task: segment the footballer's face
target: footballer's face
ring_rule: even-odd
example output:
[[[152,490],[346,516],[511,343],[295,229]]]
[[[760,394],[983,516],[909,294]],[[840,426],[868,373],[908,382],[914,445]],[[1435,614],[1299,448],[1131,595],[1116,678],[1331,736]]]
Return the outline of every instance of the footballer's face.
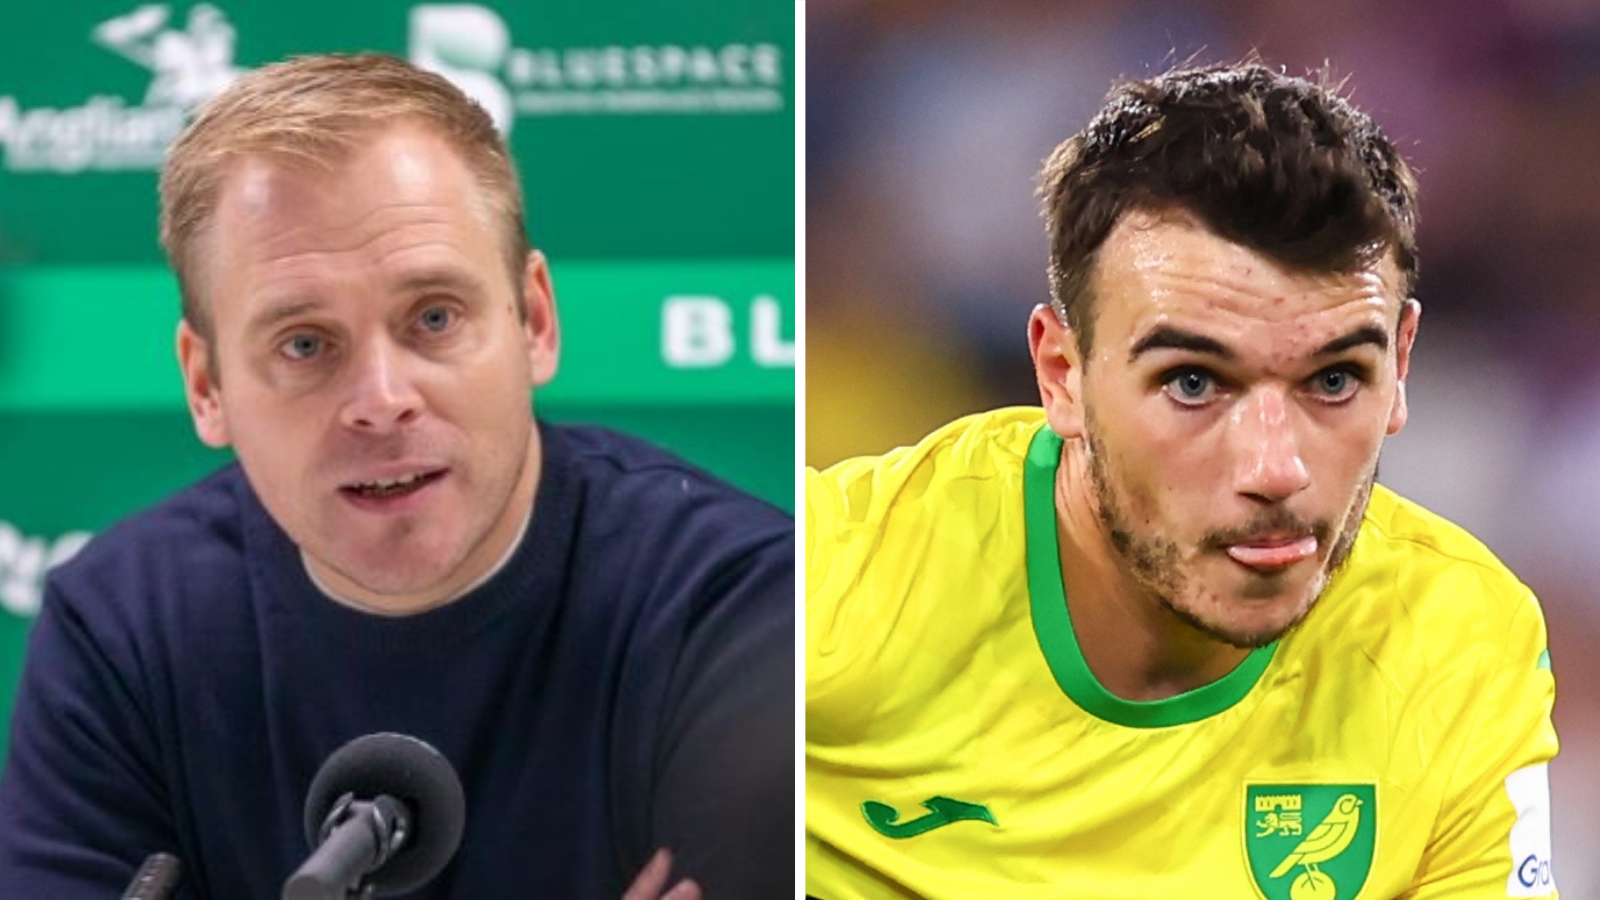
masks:
[[[1421,307],[1401,297],[1401,274],[1389,256],[1357,273],[1330,275],[1296,271],[1217,236],[1186,216],[1133,213],[1123,218],[1100,249],[1094,279],[1094,344],[1067,370],[1073,389],[1050,410],[1053,427],[1084,440],[1087,473],[1099,521],[1123,576],[1173,615],[1214,638],[1239,647],[1261,646],[1280,636],[1305,616],[1351,548],[1371,490],[1382,440],[1405,423],[1404,380]],[[1049,309],[1035,311],[1034,334],[1062,327]]]
[[[192,412],[201,438],[214,445],[231,444],[265,507],[302,550],[312,574],[344,596],[378,613],[411,613],[450,598],[483,575],[503,556],[530,512],[540,453],[529,404],[530,392],[555,371],[558,343],[549,278],[542,256],[531,253],[520,283],[507,275],[497,223],[464,161],[441,137],[404,122],[375,132],[346,158],[324,167],[288,158],[243,157],[226,173],[207,240],[210,260],[203,274],[216,347],[184,324],[178,345]]]

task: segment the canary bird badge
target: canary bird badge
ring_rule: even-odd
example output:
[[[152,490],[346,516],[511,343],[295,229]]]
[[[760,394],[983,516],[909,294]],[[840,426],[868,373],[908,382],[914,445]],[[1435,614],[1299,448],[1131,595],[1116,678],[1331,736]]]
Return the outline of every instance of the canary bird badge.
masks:
[[[1263,900],[1354,900],[1365,883],[1372,863],[1376,840],[1377,810],[1376,786],[1372,784],[1338,785],[1302,784],[1247,784],[1244,805],[1244,842],[1251,873]]]

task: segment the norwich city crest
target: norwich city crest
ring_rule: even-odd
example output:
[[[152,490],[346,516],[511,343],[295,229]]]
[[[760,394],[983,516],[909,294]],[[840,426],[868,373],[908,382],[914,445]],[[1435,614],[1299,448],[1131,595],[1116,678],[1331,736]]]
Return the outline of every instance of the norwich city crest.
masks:
[[[1368,877],[1374,853],[1377,818],[1376,790],[1373,784],[1340,785],[1252,784],[1246,786],[1244,816],[1245,849],[1256,885],[1265,900],[1354,900]]]

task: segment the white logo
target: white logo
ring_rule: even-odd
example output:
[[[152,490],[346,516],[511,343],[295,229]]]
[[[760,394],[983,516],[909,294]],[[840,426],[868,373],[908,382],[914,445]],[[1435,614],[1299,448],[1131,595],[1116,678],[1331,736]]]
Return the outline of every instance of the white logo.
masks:
[[[509,48],[509,36],[504,22],[489,9],[471,5],[425,5],[413,9],[410,26],[410,58],[415,65],[446,77],[487,111],[502,134],[509,133],[512,123],[512,99],[503,82],[492,74],[505,57]]]
[[[744,114],[781,112],[784,108],[785,56],[777,43],[678,44],[542,48],[512,47],[504,21],[492,10],[476,4],[431,4],[413,8],[410,25],[410,58],[417,66],[443,74],[487,109],[503,133],[509,133],[515,115],[539,116],[577,114]]]
[[[170,6],[150,4],[99,24],[92,30],[92,38],[105,48],[149,69],[153,75],[141,105],[129,106],[123,98],[97,94],[78,107],[23,109],[16,96],[0,96],[0,145],[6,149],[6,168],[15,171],[44,170],[57,171],[156,169],[194,108],[217,93],[241,72],[233,64],[235,30],[216,7],[202,3],[191,8],[182,29],[168,27]]]
[[[662,308],[661,350],[663,359],[670,367],[684,369],[721,367],[732,361],[738,349],[738,341],[735,334],[733,310],[729,303],[716,296],[677,295],[666,298]],[[771,296],[757,296],[750,305],[749,355],[757,365],[764,368],[794,368],[796,361],[796,345],[781,335],[783,316],[779,303]]]
[[[1509,834],[1511,870],[1506,887],[1508,898],[1546,897],[1555,891],[1551,862],[1551,840],[1549,818],[1548,764],[1542,763],[1520,769],[1507,776],[1504,787],[1518,814]]]
[[[95,29],[94,37],[110,49],[156,73],[146,93],[144,105],[194,107],[222,90],[240,72],[233,65],[235,31],[219,10],[208,4],[200,4],[190,10],[184,31],[164,28],[170,12],[167,6],[146,4],[126,15],[106,21]]]
[[[70,559],[87,543],[91,536],[88,532],[70,532],[52,541],[24,535],[9,522],[0,519],[0,608],[19,616],[33,617],[40,609],[44,578],[49,569]]]

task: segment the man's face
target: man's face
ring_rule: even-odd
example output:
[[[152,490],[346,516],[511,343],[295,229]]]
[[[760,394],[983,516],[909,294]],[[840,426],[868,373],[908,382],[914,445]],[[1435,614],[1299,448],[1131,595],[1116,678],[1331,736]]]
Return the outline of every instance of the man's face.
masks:
[[[1081,433],[1088,443],[1088,470],[1100,519],[1123,573],[1165,608],[1200,631],[1238,647],[1258,646],[1274,640],[1304,616],[1350,550],[1370,493],[1383,437],[1399,430],[1406,416],[1402,384],[1420,308],[1401,301],[1399,269],[1388,259],[1356,274],[1329,276],[1296,272],[1216,236],[1185,217],[1132,214],[1117,226],[1101,249],[1094,281],[1095,342],[1077,368]]]
[[[548,276],[542,258],[532,253],[520,285],[508,272],[498,225],[464,164],[445,142],[418,126],[400,124],[378,131],[329,169],[278,157],[243,157],[225,175],[216,213],[196,256],[204,261],[198,280],[213,323],[214,349],[185,325],[180,327],[179,351],[197,431],[211,445],[231,444],[266,508],[303,550],[313,573],[336,590],[380,611],[407,612],[446,598],[482,576],[508,548],[530,508],[539,458],[529,401],[530,390],[554,373],[558,343]],[[527,303],[526,322],[516,309],[519,291]]]

